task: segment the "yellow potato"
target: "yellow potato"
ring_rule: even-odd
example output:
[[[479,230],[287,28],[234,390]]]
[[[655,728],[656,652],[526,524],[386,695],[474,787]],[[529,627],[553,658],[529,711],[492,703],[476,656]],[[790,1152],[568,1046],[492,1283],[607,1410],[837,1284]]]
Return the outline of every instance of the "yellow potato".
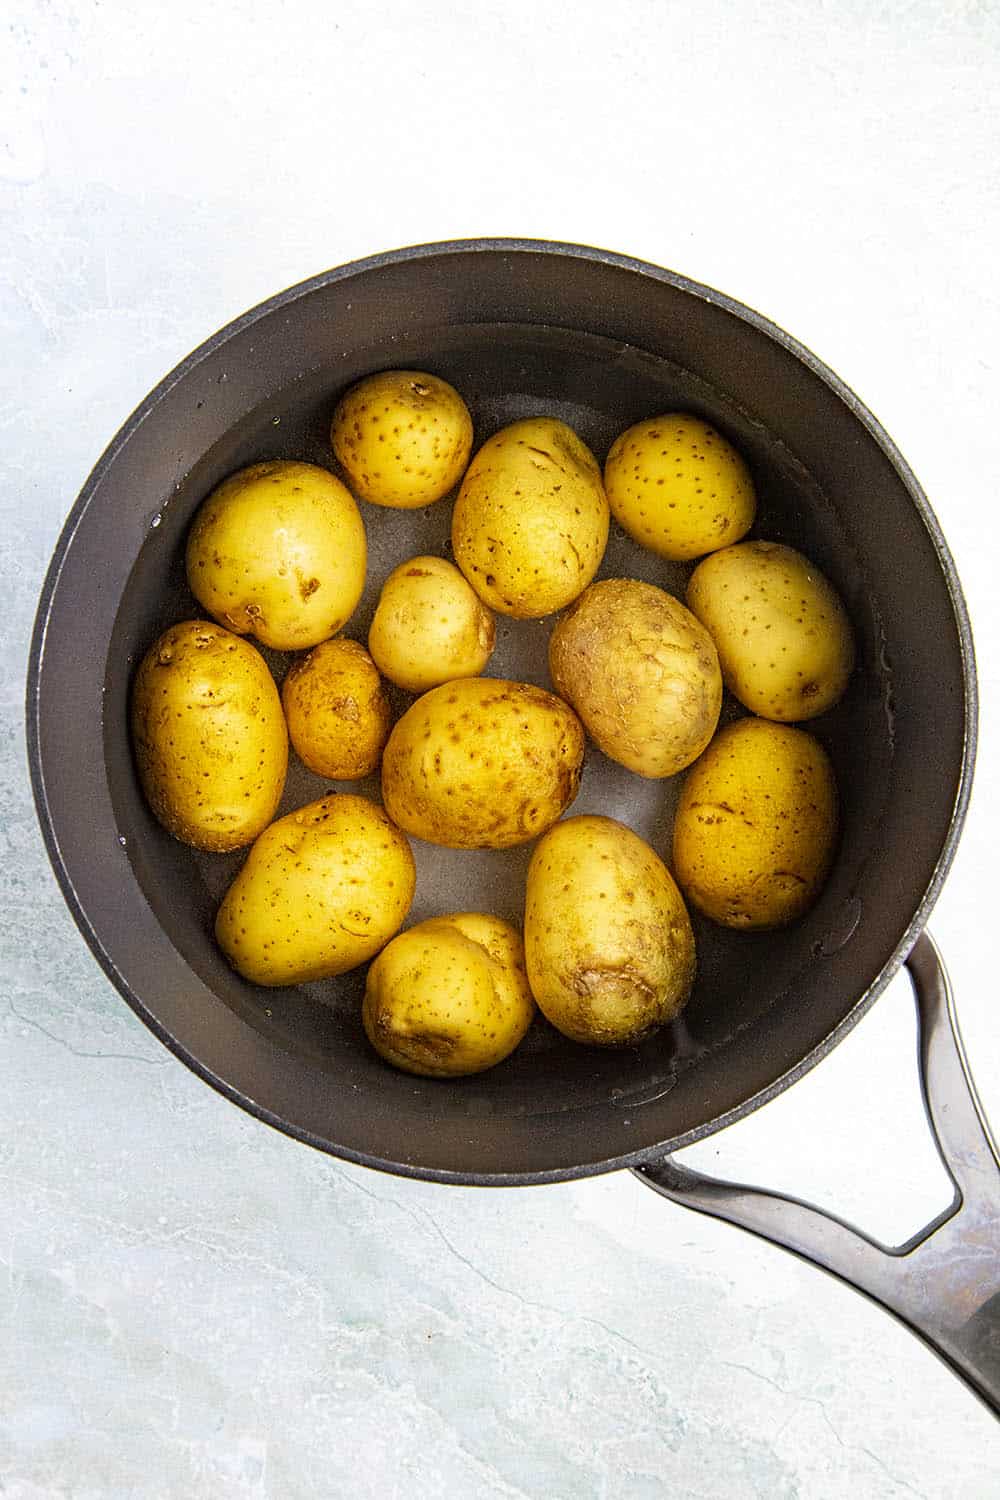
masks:
[[[201,504],[188,536],[186,563],[189,586],[203,608],[237,634],[253,633],[264,645],[280,650],[304,650],[335,634],[348,621],[362,595],[366,570],[366,538],[360,513],[349,491],[327,470],[308,463],[279,460],[251,466],[229,477]]]
[[[355,780],[369,775],[378,764],[391,724],[391,709],[378,671],[367,651],[358,642],[341,637],[323,642],[293,664],[283,682],[281,695],[291,742],[300,759],[313,773],[334,780]]]
[[[394,370],[371,375],[350,389],[337,404],[330,433],[334,453],[347,475],[352,490],[363,499],[389,508],[410,509],[426,506],[444,497],[460,480],[468,462],[473,434],[471,417],[462,398],[452,386],[434,375],[412,370]]]
[[[526,1034],[536,1011],[524,970],[523,944],[518,930],[499,918],[478,913],[462,913],[426,920],[393,939],[369,969],[363,1009],[363,1025],[372,1045],[386,1061],[406,1072],[440,1078],[464,1076],[489,1069],[509,1056]]]
[[[442,558],[421,555],[395,568],[383,586],[368,638],[370,652],[382,673],[404,690],[418,694],[449,680],[481,674],[488,662],[495,644],[495,620],[458,569]]]
[[[150,648],[136,673],[131,700],[132,739],[140,783],[153,813],[175,838],[200,849],[223,852],[251,843],[274,816],[283,791],[287,765],[287,735],[277,689],[264,660],[253,646],[211,622],[195,620],[172,626]]]
[[[456,848],[504,848],[530,841],[556,820],[577,795],[584,753],[584,732],[574,712],[557,697],[529,684],[473,677],[445,684],[420,697],[395,725],[384,750],[382,765],[382,794],[387,813],[408,833],[435,844]]]
[[[687,561],[739,541],[752,526],[756,508],[755,488],[747,465],[730,443],[704,420],[685,413],[670,413],[637,423],[619,436],[610,450],[605,466],[604,482],[612,514],[634,540],[669,560]]]
[[[855,661],[852,629],[841,600],[824,575],[796,550],[776,543],[754,540],[717,552],[700,563],[689,580],[686,603],[715,640],[725,685],[751,712],[768,719],[791,722],[811,719],[831,708],[844,694]]]
[[[556,624],[549,643],[550,672],[556,689],[575,709],[592,739],[606,755],[640,775],[654,779],[673,775],[691,763],[707,745],[717,725],[722,699],[722,683],[717,654],[709,634],[679,601],[652,585],[634,580],[614,579],[593,583]]]
[[[264,986],[287,986],[332,977],[370,960],[398,930],[410,909],[415,885],[415,866],[408,842],[377,805],[360,796],[333,793],[277,820],[259,836],[220,905],[215,925],[216,939],[232,966],[248,980]]]
[[[679,1013],[689,997],[696,969],[694,938],[685,905],[669,871],[650,846],[625,825],[606,817],[580,816],[559,822],[538,842],[528,870],[524,934],[528,981],[539,1007],[550,1022],[573,1041],[608,1046],[633,1045]]]
[[[817,899],[830,866],[837,833],[837,793],[832,767],[820,743],[805,731],[751,717],[725,728],[685,778],[675,819],[672,857],[677,880],[692,903],[708,917],[734,929],[780,927],[800,917]]]
[[[591,582],[602,560],[608,536],[609,512],[597,461],[573,430],[560,421],[542,417],[516,422],[497,433],[476,454],[466,474],[452,516],[452,542],[456,562],[481,598],[493,609],[518,618],[537,618],[567,606]]]

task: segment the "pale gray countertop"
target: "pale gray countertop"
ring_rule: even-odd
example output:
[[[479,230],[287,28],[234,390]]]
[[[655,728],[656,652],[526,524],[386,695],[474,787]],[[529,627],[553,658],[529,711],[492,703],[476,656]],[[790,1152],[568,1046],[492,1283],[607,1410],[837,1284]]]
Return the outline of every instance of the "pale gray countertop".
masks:
[[[0,289],[2,660],[0,1110],[0,1494],[4,1500],[192,1500],[497,1496],[497,1500],[988,1497],[1000,1490],[1000,1429],[961,1385],[904,1331],[858,1296],[771,1248],[662,1202],[628,1175],[520,1192],[449,1189],[376,1175],[322,1157],[253,1121],[195,1079],[144,1030],[99,971],[63,906],[42,850],[24,770],[22,681],[36,596],[61,523],[93,461],[146,389],[216,327],[271,292],[332,264],[394,245],[489,232],[609,245],[705,280],[758,308],[817,350],[881,417],[927,488],[957,558],[976,628],[984,701],[978,783],[965,840],[931,924],[951,967],[968,1046],[987,1106],[1000,1123],[993,861],[1000,831],[997,743],[998,208],[1000,12],[988,2],[585,4],[199,4],[11,2],[3,22]],[[945,1200],[916,1095],[908,985],[900,978],[838,1052],[787,1096],[690,1155],[700,1163],[813,1195],[889,1237],[902,1238]]]

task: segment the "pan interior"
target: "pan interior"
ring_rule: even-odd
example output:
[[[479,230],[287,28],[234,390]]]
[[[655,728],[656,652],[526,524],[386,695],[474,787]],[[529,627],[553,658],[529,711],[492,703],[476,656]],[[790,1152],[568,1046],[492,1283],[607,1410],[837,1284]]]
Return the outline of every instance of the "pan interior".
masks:
[[[893,755],[893,696],[883,628],[855,545],[826,494],[774,432],[691,371],[631,346],[556,327],[466,324],[353,350],[350,357],[310,371],[231,427],[182,478],[155,515],[118,610],[106,666],[104,736],[109,790],[137,883],[171,941],[213,995],[255,1031],[329,1078],[330,1091],[362,1090],[384,1109],[432,1123],[541,1117],[611,1104],[640,1107],[663,1096],[707,1054],[731,1046],[776,1006],[794,1006],[810,975],[857,932],[890,791]],[[471,407],[478,445],[505,423],[529,415],[546,414],[569,422],[602,461],[616,434],[640,418],[677,409],[698,412],[722,430],[748,459],[757,484],[760,508],[752,535],[785,542],[802,550],[834,580],[846,601],[858,638],[858,668],[844,702],[809,726],[832,754],[843,801],[843,834],[838,862],[816,910],[796,926],[778,934],[729,933],[694,916],[699,962],[696,990],[682,1019],[638,1048],[609,1052],[565,1042],[540,1018],[515,1056],[485,1075],[444,1085],[396,1074],[371,1054],[359,1022],[364,970],[299,989],[266,991],[242,982],[226,965],[212,942],[212,922],[218,902],[246,854],[199,854],[172,840],[152,818],[137,789],[126,729],[130,676],[149,643],[169,624],[201,613],[185,583],[182,547],[193,510],[218,481],[247,462],[290,456],[333,467],[327,433],[337,394],[364,373],[389,366],[426,368],[454,383]],[[448,910],[482,909],[520,923],[529,847],[505,851],[454,852],[413,841],[419,878],[410,922]],[[629,824],[667,858],[678,777],[654,783],[633,775],[589,747],[581,793],[570,811],[608,814]],[[422,551],[449,556],[450,499],[421,512],[399,512],[361,505],[369,541],[368,587],[345,633],[364,642],[382,581],[394,565]],[[487,674],[550,685],[546,648],[552,620],[521,622],[499,617],[497,648]],[[615,524],[599,577],[641,577],[682,597],[690,566],[668,564],[637,546]],[[332,786],[307,772],[292,755],[282,813],[325,793]],[[291,658],[265,651],[279,684]],[[379,797],[376,778],[347,788]],[[728,697],[723,718],[743,713]],[[412,700],[397,692],[397,713]]]

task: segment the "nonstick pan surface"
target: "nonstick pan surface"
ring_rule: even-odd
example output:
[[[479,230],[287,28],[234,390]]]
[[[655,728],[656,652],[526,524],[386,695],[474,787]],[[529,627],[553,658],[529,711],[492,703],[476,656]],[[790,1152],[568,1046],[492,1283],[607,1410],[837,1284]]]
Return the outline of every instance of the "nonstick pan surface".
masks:
[[[951,560],[927,502],[890,441],[853,395],[807,351],[748,309],[676,275],[604,252],[529,242],[477,241],[398,252],[336,270],[278,296],[216,335],[164,381],[123,428],[91,476],[68,522],[44,588],[33,646],[28,705],[30,756],[40,814],[56,872],[84,935],[126,1000],[181,1059],[247,1110],[317,1147],[371,1166],[442,1180],[511,1184],[567,1178],[637,1162],[710,1133],[788,1085],[832,1047],[879,993],[914,943],[950,861],[968,798],[975,734],[975,681],[969,625]],[[845,701],[810,726],[832,754],[843,802],[843,833],[836,865],[818,906],[798,925],[777,934],[730,933],[696,920],[700,978],[683,1020],[636,1049],[609,1052],[572,1046],[540,1021],[512,1059],[484,1076],[444,1084],[393,1073],[368,1048],[359,1020],[364,971],[300,990],[260,991],[231,973],[211,941],[213,910],[244,856],[202,856],[171,840],[147,811],[136,784],[127,733],[127,694],[137,661],[162,628],[200,613],[184,582],[183,540],[194,509],[220,478],[252,460],[294,456],[334,467],[326,433],[338,393],[365,372],[399,366],[426,368],[453,382],[470,403],[478,443],[513,418],[542,412],[570,422],[601,460],[615,435],[634,420],[678,407],[707,416],[746,454],[760,490],[754,534],[798,546],[835,581],[858,632],[858,667]],[[519,921],[529,849],[468,854],[415,843],[419,879],[411,921],[446,910],[483,908]],[[448,552],[449,501],[405,514],[362,505],[370,551],[367,593],[345,633],[363,641],[383,577],[414,552]],[[642,781],[590,750],[580,795],[572,810],[618,816],[667,855],[676,783]],[[548,683],[545,652],[552,621],[501,621],[489,674]],[[665,564],[614,528],[600,576],[639,576],[681,594],[689,569]],[[293,761],[282,811],[330,788]],[[279,681],[290,659],[268,653]]]

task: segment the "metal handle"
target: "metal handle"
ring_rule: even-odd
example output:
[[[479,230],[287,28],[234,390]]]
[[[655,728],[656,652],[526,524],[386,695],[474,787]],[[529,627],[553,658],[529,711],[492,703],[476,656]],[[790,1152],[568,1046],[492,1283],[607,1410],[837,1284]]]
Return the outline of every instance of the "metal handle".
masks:
[[[641,1179],[672,1201],[737,1225],[821,1267],[884,1306],[946,1362],[996,1414],[1000,1417],[1000,1162],[968,1068],[946,971],[933,941],[924,933],[917,941],[907,961],[918,1013],[920,1079],[925,1107],[936,1146],[955,1189],[952,1205],[903,1245],[888,1248],[842,1220],[800,1200],[758,1188],[715,1179],[682,1167],[669,1155],[635,1169]]]

